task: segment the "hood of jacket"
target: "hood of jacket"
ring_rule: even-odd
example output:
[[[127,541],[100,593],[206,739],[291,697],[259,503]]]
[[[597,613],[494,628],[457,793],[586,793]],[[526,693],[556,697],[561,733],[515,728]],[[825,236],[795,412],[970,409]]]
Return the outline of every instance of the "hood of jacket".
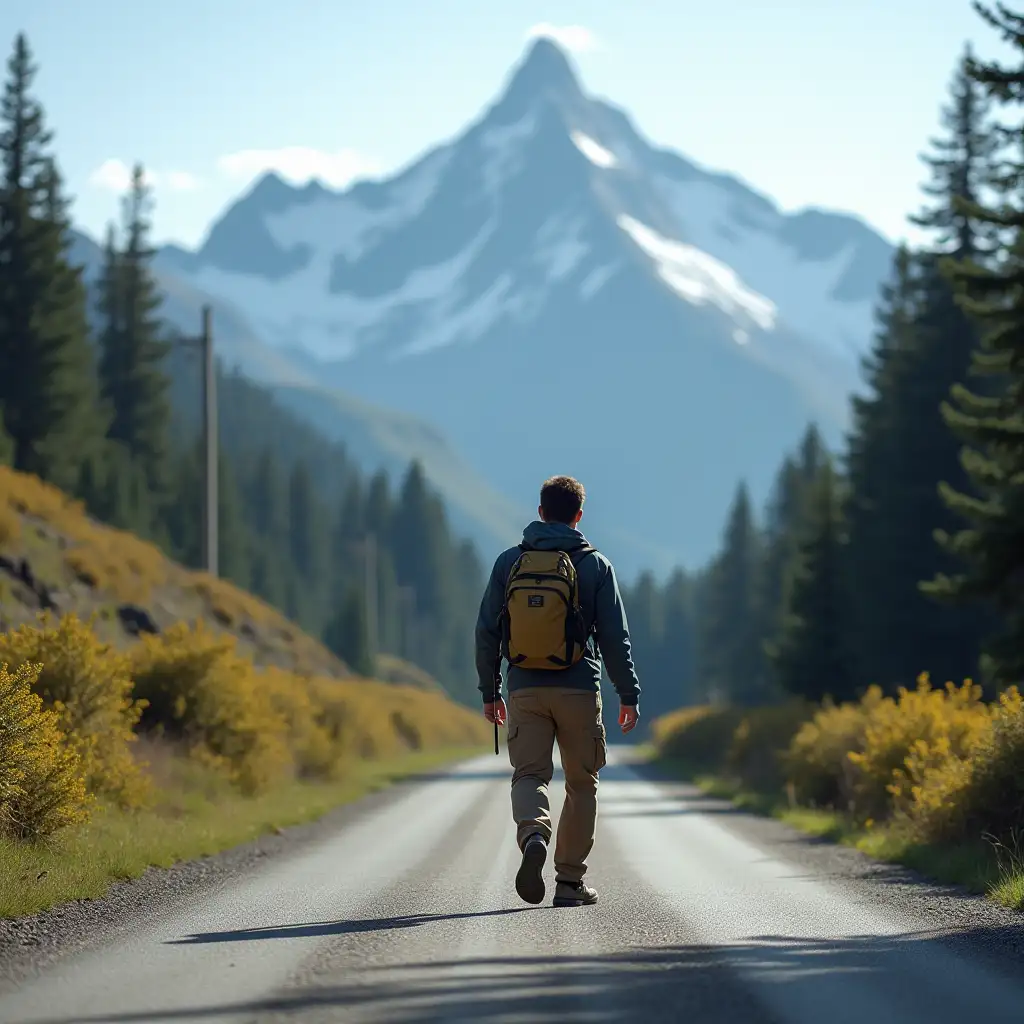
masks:
[[[578,530],[562,523],[547,523],[538,520],[528,524],[523,533],[523,544],[528,548],[544,551],[558,550],[572,552],[588,543],[584,535]]]

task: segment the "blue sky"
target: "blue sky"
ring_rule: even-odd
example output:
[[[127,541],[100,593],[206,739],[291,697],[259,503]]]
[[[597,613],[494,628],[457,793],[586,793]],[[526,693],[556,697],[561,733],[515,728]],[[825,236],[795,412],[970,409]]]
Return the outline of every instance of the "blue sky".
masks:
[[[71,189],[77,223],[98,235],[115,211],[126,164],[141,159],[154,175],[156,238],[196,245],[211,220],[263,169],[274,165],[295,181],[317,176],[340,187],[354,174],[385,173],[458,131],[493,98],[536,26],[550,26],[572,51],[586,88],[627,108],[644,134],[708,166],[733,172],[790,209],[811,205],[857,212],[892,239],[907,234],[904,215],[918,205],[922,168],[917,156],[934,130],[952,68],[968,38],[982,54],[996,53],[996,41],[965,0],[727,0],[564,0],[80,0],[4,0],[0,6],[0,44],[8,48],[17,30],[26,30],[41,68],[36,86],[57,135],[58,158]]]

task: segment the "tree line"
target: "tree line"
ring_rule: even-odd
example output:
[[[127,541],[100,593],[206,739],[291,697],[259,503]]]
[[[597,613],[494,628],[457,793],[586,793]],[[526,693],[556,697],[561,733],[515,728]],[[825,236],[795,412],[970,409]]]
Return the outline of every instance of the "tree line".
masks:
[[[101,273],[91,290],[70,256],[73,238],[69,208],[42,105],[32,92],[36,68],[26,37],[19,34],[8,62],[0,118],[0,459],[79,498],[96,518],[148,538],[184,565],[201,567],[202,449],[197,423],[198,361],[190,361],[161,317],[161,296],[151,268],[151,195],[142,166],[135,167],[120,213],[106,236]],[[271,395],[239,376],[218,371],[220,402],[219,558],[222,575],[259,595],[330,645],[359,672],[373,674],[378,651],[404,656],[437,677],[456,697],[475,698],[471,629],[484,578],[473,548],[452,535],[441,499],[428,487],[421,466],[412,464],[397,485],[383,471],[366,480],[340,446],[326,441],[275,404]]]
[[[929,173],[922,208],[910,218],[926,238],[920,246],[901,245],[878,303],[876,337],[863,366],[864,391],[853,398],[850,429],[841,452],[826,452],[814,428],[780,467],[769,504],[758,516],[743,485],[737,490],[717,557],[691,579],[683,662],[656,668],[672,672],[680,699],[764,703],[789,693],[812,699],[850,699],[873,683],[890,693],[927,671],[935,682],[973,678],[992,692],[1024,678],[1024,164],[1020,155],[1024,98],[1024,16],[975,3],[975,10],[1012,50],[1011,64],[981,61],[967,48],[957,66],[941,116],[941,130],[924,157]],[[651,618],[633,591],[632,604],[645,630]],[[658,665],[656,648],[639,649],[638,660]],[[667,591],[660,592],[661,609],[672,605]]]

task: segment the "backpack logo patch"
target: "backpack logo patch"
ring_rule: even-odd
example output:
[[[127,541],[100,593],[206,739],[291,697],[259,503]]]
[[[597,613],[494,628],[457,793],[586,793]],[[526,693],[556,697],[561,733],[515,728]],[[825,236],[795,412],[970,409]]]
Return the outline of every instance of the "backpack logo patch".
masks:
[[[528,607],[535,608],[543,607],[544,603],[544,596],[540,594],[528,595]]]

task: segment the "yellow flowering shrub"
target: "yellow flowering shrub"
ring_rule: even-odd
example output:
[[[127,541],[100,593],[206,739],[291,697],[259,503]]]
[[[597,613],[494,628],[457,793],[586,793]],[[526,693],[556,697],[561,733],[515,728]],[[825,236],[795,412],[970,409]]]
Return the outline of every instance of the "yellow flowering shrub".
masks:
[[[1010,687],[990,706],[984,724],[973,737],[967,755],[951,754],[937,764],[927,765],[915,773],[908,813],[916,833],[924,840],[935,842],[977,839],[988,833],[1004,841],[1024,825],[1024,700],[1016,687]]]
[[[143,705],[133,697],[129,658],[98,640],[90,625],[71,613],[56,621],[50,614],[43,614],[38,627],[26,626],[0,635],[0,663],[6,663],[15,671],[29,663],[40,666],[33,686],[46,705],[56,710],[59,727],[79,754],[89,792],[112,799],[124,806],[139,806],[146,794],[146,778],[129,749]]]
[[[41,665],[26,662],[12,671],[0,660],[0,837],[22,839],[42,838],[64,827],[84,821],[88,816],[90,804],[79,755],[74,746],[66,743],[58,725],[61,708],[47,709],[33,688],[39,677]]]
[[[853,813],[860,819],[882,819],[895,810],[904,810],[911,800],[914,787],[931,767],[943,764],[949,759],[967,757],[987,725],[989,712],[981,697],[981,689],[968,680],[958,687],[951,683],[942,688],[932,688],[927,674],[922,674],[915,689],[900,688],[896,698],[883,698],[868,711],[862,749],[850,751],[849,757],[857,771],[854,782]]]
[[[251,662],[237,653],[233,636],[211,633],[201,624],[178,623],[160,635],[145,635],[130,653],[136,693],[148,703],[142,717],[142,728],[160,731],[186,742],[194,755],[223,770],[242,791],[250,794],[264,789],[293,767],[286,719],[275,706],[268,686],[259,685],[263,681]]]

